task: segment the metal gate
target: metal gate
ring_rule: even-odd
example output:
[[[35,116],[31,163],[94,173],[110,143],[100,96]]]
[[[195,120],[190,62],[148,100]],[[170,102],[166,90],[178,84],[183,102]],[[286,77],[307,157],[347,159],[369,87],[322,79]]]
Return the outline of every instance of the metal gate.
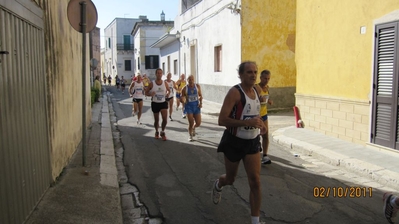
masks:
[[[0,0],[0,58],[0,183],[0,223],[22,223],[36,205],[51,182],[46,96],[45,50],[44,46],[43,11],[31,1],[18,1]]]

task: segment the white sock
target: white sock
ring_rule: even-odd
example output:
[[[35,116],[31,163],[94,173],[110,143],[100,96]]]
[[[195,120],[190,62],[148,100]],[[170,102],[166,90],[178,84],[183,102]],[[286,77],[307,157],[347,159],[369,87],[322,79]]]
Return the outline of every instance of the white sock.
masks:
[[[399,209],[399,205],[397,203],[396,205],[395,199],[396,201],[396,197],[392,197],[390,202],[393,207],[397,209]]]
[[[251,220],[252,222],[250,223],[255,224],[259,224],[259,217],[253,216],[251,216]]]

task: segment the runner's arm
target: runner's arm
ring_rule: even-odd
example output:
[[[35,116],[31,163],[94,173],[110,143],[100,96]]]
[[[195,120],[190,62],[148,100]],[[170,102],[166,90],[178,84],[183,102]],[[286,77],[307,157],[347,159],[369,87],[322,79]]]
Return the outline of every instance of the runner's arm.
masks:
[[[145,95],[148,96],[152,96],[156,93],[154,91],[151,95],[150,92],[152,89],[153,85],[152,81],[151,84],[150,82],[145,91]]]
[[[202,98],[203,100],[201,88],[199,84],[196,84],[198,92],[199,102],[199,107],[202,107]]]

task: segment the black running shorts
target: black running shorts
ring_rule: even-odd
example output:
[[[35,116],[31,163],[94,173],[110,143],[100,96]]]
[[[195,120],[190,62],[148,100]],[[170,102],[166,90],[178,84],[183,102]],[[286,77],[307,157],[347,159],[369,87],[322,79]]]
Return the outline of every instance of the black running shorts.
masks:
[[[166,102],[159,103],[151,102],[151,108],[153,113],[158,113],[163,109],[168,109],[168,102],[164,101]]]
[[[143,101],[143,99],[133,98],[133,102],[139,103],[139,102]]]
[[[219,152],[223,152],[226,157],[232,162],[237,162],[244,158],[247,154],[252,154],[259,153],[261,150],[261,146],[259,134],[256,138],[252,139],[242,139],[237,137],[233,135],[226,129],[224,132],[218,147],[217,151]]]

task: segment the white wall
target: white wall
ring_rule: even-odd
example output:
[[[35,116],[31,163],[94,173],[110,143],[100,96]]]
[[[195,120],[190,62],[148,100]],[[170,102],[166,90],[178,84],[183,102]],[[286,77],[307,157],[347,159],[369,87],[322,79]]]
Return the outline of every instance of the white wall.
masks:
[[[167,72],[171,72],[172,76],[172,80],[177,81],[181,73],[179,69],[179,49],[180,45],[178,41],[175,41],[161,48],[160,49],[160,55],[161,57],[160,62],[160,66],[162,69],[162,64],[165,63],[165,68],[164,72],[165,77]],[[168,62],[167,60],[169,56],[170,58],[170,70],[168,70]],[[175,72],[174,68],[174,61],[177,60],[177,67]]]
[[[115,40],[113,37],[113,31],[116,30],[116,20],[114,20],[104,29],[104,33],[105,49],[104,58],[105,62],[104,67],[104,73],[105,71],[107,78],[109,74],[110,75],[113,77],[115,77],[114,70],[112,69],[113,63],[114,65],[113,60],[115,56],[113,53],[113,46],[112,44],[110,48],[109,45],[109,39],[111,40],[111,44],[116,41]]]
[[[226,7],[233,2],[230,0],[222,0],[217,3],[212,0],[203,0],[181,15],[175,22],[175,30],[180,31],[182,44],[181,53],[181,71],[186,73],[186,76],[190,75],[191,68],[190,61],[190,48],[196,41],[197,50],[196,52],[198,65],[196,66],[197,74],[197,82],[203,84],[227,86],[231,86],[239,82],[237,71],[238,66],[241,62],[241,35],[240,14],[234,14]],[[222,72],[214,72],[214,47],[218,45],[222,45]],[[186,62],[184,64],[184,56]]]
[[[156,42],[160,37],[166,33],[169,28],[168,26],[160,25],[141,25],[135,34],[134,39],[135,48],[137,48],[140,54],[135,54],[135,60],[137,61],[138,57],[140,57],[140,69],[138,69],[138,64],[136,67],[141,74],[147,74],[150,79],[155,79],[155,69],[145,69],[145,56],[152,55],[160,55],[160,51],[159,48],[151,48],[150,46]],[[159,66],[160,68],[162,64],[160,62]]]
[[[134,44],[133,38],[131,36],[131,32],[136,22],[140,22],[142,19],[122,18],[115,18],[104,30],[104,38],[106,42],[105,51],[105,59],[104,69],[107,76],[110,75],[113,79],[117,74],[119,77],[123,76],[128,79],[134,74],[135,70],[134,50],[117,50],[117,44],[124,44],[124,35],[129,35],[131,39],[131,44]],[[125,71],[125,60],[131,60],[131,65],[132,71]],[[108,39],[109,37],[111,40],[111,48],[109,48]]]

